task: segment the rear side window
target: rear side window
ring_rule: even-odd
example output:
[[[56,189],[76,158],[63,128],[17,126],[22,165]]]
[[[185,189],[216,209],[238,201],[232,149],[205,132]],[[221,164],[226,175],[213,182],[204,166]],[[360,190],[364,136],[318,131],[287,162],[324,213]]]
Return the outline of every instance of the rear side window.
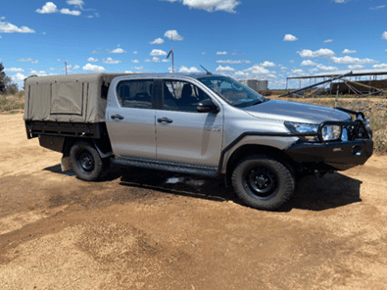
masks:
[[[121,81],[117,86],[116,90],[118,101],[121,107],[130,108],[134,108],[151,109],[152,107],[153,80],[129,80],[127,81]]]

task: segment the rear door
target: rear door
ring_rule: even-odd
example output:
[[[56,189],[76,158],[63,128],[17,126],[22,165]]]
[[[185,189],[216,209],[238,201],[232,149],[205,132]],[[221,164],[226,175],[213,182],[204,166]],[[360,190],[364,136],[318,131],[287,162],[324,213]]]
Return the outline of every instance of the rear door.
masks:
[[[203,92],[199,87],[189,82],[164,79],[162,82],[162,89],[157,91],[157,96],[160,101],[156,114],[157,148],[157,159],[181,163],[194,164],[202,166],[218,166],[219,162],[222,142],[223,122],[223,111],[219,104],[219,113],[199,113],[196,109],[198,102],[210,97]]]
[[[152,159],[156,159],[156,147],[155,122],[156,112],[152,105],[153,85],[153,79],[136,79],[134,80],[123,80],[118,83],[115,92],[115,96],[108,96],[110,97],[106,111],[106,122],[112,147],[114,154],[120,157],[135,157]]]

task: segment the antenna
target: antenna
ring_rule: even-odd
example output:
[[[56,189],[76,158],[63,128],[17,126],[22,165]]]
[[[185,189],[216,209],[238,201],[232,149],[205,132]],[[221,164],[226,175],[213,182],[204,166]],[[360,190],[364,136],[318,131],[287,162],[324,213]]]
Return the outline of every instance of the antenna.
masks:
[[[172,42],[172,48],[168,54],[166,58],[167,60],[172,53],[172,73],[174,73],[174,56],[173,41],[173,37],[171,38]]]
[[[67,71],[67,62],[63,62],[65,63],[65,70],[66,76],[68,74]]]
[[[212,73],[210,72],[201,65],[200,65],[206,72],[207,75],[212,75]]]

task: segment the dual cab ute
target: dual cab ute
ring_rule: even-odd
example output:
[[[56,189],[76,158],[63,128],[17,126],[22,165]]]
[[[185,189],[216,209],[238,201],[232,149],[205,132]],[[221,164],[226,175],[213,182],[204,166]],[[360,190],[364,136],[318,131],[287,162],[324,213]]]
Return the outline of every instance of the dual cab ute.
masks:
[[[231,182],[236,194],[247,205],[259,209],[274,210],[285,204],[293,194],[296,180],[300,177],[308,174],[323,175],[328,172],[347,169],[364,163],[372,154],[373,148],[372,133],[369,127],[369,122],[362,113],[342,109],[267,99],[231,78],[219,75],[199,74],[77,74],[64,76],[30,77],[25,81],[26,97],[24,117],[28,138],[38,137],[41,146],[63,153],[63,158],[69,158],[72,168],[80,179],[88,181],[99,180],[110,163],[216,177],[223,174]]]

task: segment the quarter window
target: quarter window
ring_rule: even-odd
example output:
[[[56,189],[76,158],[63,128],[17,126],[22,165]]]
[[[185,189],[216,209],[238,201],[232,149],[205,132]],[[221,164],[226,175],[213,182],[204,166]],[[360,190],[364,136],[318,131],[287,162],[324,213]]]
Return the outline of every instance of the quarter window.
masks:
[[[121,107],[130,108],[136,108],[151,109],[152,107],[153,80],[134,80],[132,81],[121,81],[117,86],[117,93],[118,101]]]

